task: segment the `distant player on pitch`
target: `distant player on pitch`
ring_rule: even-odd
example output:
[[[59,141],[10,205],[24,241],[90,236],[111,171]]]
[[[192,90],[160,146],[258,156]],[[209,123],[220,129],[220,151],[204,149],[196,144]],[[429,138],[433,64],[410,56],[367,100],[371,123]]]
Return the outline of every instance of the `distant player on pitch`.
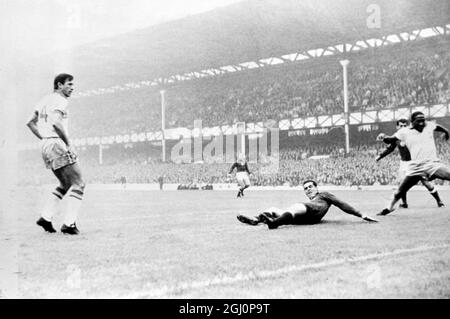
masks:
[[[298,203],[291,206],[284,210],[279,208],[273,207],[264,210],[263,213],[253,218],[242,215],[238,215],[237,218],[240,222],[252,225],[257,225],[260,223],[266,223],[269,229],[275,229],[282,225],[300,225],[315,224],[319,223],[326,214],[331,206],[332,204],[345,212],[369,222],[377,222],[377,220],[362,214],[357,210],[347,203],[339,199],[334,195],[328,192],[319,192],[316,181],[308,180],[303,183],[303,185],[306,196],[311,200],[304,203]]]
[[[411,153],[411,161],[409,161],[405,177],[395,194],[389,206],[381,211],[378,215],[386,215],[395,210],[395,206],[399,199],[407,193],[410,188],[417,184],[417,182],[424,178],[428,180],[433,180],[437,178],[444,180],[450,180],[450,168],[443,164],[438,157],[434,137],[434,131],[443,132],[445,140],[449,140],[449,133],[447,129],[433,122],[425,120],[425,115],[421,112],[414,112],[411,116],[411,127],[405,127],[398,131],[392,136],[386,136],[381,133],[380,139],[389,144],[403,142]]]
[[[251,174],[248,168],[247,161],[246,163],[245,156],[241,155],[238,160],[238,161],[233,164],[228,174],[229,175],[231,175],[234,169],[236,168],[237,173],[236,174],[236,178],[239,186],[239,190],[237,194],[238,199],[239,198],[244,196],[244,190],[250,187],[250,180],[249,175]]]
[[[404,142],[400,141],[395,141],[397,142],[392,143],[380,154],[376,158],[377,162],[383,158],[390,154],[397,148],[401,159],[397,179],[400,184],[403,180],[407,171],[409,161],[411,160],[411,156],[409,151]],[[443,207],[444,205],[440,198],[437,190],[431,182],[424,178],[419,181],[427,188],[430,193],[435,199],[437,203],[438,207]],[[401,129],[409,126],[408,119],[399,119],[396,124],[397,131]],[[402,203],[400,207],[404,208],[408,208],[406,192],[401,197]],[[384,134],[380,134],[377,140],[381,140]]]
[[[31,119],[28,121],[27,125],[34,135],[40,139],[41,152],[44,161],[47,168],[51,170],[58,179],[60,184],[50,195],[45,206],[41,212],[41,216],[36,223],[46,231],[52,233],[56,232],[52,224],[52,219],[65,195],[68,194],[68,202],[61,231],[63,234],[78,235],[79,231],[76,225],[77,216],[80,208],[84,193],[85,184],[83,181],[81,171],[77,161],[77,156],[72,149],[67,131],[67,119],[68,115],[67,111],[68,99],[71,95],[74,89],[73,76],[69,74],[58,74],[54,80],[54,92],[44,97],[36,106]]]

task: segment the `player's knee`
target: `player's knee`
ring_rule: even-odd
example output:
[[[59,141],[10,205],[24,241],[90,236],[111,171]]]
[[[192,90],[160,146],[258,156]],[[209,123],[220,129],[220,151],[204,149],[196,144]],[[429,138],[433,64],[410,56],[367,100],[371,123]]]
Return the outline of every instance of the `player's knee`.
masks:
[[[83,180],[81,180],[78,182],[78,186],[80,190],[84,192],[86,184],[85,183]]]
[[[82,179],[77,179],[73,181],[71,187],[73,188],[71,189],[76,189],[80,191],[84,192],[84,190],[86,185]]]
[[[263,213],[269,213],[278,212],[278,214],[281,210],[279,208],[275,207],[270,207],[268,208],[263,210]]]
[[[282,216],[284,216],[288,218],[294,218],[294,216],[295,214],[291,212],[287,211],[283,213]]]
[[[441,179],[446,180],[450,180],[450,169],[446,167],[444,168],[440,168],[432,177]]]

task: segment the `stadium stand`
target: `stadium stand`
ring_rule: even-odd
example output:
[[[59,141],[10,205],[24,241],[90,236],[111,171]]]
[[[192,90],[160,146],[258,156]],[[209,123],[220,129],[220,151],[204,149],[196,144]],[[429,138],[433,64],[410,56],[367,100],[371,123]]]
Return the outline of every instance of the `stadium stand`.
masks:
[[[341,69],[337,59],[325,59],[326,61],[304,64],[273,67],[269,70],[253,70],[240,74],[225,75],[212,79],[199,79],[167,87],[167,127],[192,127],[195,119],[201,119],[205,127],[240,122],[266,121],[271,118],[278,120],[319,115],[343,113]],[[450,64],[450,40],[430,39],[420,43],[405,44],[389,48],[381,48],[376,51],[350,55],[349,78],[349,110],[372,110],[402,106],[427,105],[441,103],[447,103],[450,99],[449,83],[450,75],[448,68]],[[136,89],[134,90],[74,99],[72,109],[72,134],[77,137],[100,136],[151,131],[160,129],[161,116],[159,91],[155,89]],[[90,115],[86,121],[86,114]]]
[[[245,122],[291,119],[343,113],[342,70],[339,60],[349,59],[349,112],[450,103],[450,43],[448,27],[449,5],[447,1],[434,1],[432,6],[427,6],[427,1],[410,1],[401,16],[385,16],[382,29],[372,31],[358,19],[358,9],[363,16],[369,1],[346,1],[356,12],[342,11],[338,1],[329,1],[328,6],[337,10],[326,10],[331,16],[316,16],[308,4],[295,1],[277,2],[265,0],[263,5],[256,1],[243,2],[219,11],[189,18],[81,47],[74,52],[74,64],[80,84],[77,95],[71,99],[69,132],[72,138],[100,137],[157,131],[161,129],[160,89],[166,90],[166,128],[193,127],[194,120],[201,119],[204,127]],[[355,185],[392,184],[395,180],[398,158],[391,155],[378,164],[374,163],[374,153],[382,146],[374,144],[374,137],[382,128],[373,128],[370,134],[352,133],[352,152],[344,157],[342,131],[335,136],[331,132],[314,138],[310,136],[280,140],[280,170],[276,173],[266,173],[262,162],[251,164],[252,183],[256,185],[298,185],[304,178],[315,178],[322,184]],[[154,183],[164,171],[166,183],[206,183],[229,182],[226,173],[230,164],[189,164],[161,163],[161,148],[150,143],[130,143],[105,147],[100,165],[97,146],[83,146],[78,148],[88,183],[116,183],[124,176],[129,183]],[[372,37],[380,39],[386,34],[398,34],[441,24],[443,29],[430,37],[420,37],[414,33],[408,33],[409,41],[399,34],[397,43],[384,38],[385,45],[370,45],[367,41],[363,50],[343,49],[339,54],[312,56],[308,50],[328,47],[330,52],[339,52],[337,43],[355,43],[350,48],[363,47],[359,42]],[[47,178],[36,174],[36,156],[35,150],[22,152],[23,169],[32,172],[33,181],[26,180],[22,182],[40,184]],[[284,55],[290,52],[300,52],[307,58],[291,60]],[[278,56],[283,63],[273,64],[262,62],[264,58]],[[448,146],[440,145],[442,158],[449,158]],[[382,0],[378,2],[387,13],[392,2]],[[257,67],[242,67],[242,61],[257,61]],[[33,138],[24,130],[19,135],[24,142]],[[133,48],[133,52],[124,57],[123,48]],[[237,72],[225,72],[221,66],[227,66]],[[215,14],[220,15],[221,24],[215,23]],[[392,131],[393,122],[383,128]],[[314,20],[314,30],[307,27]],[[312,159],[322,154],[326,158]],[[201,28],[206,23],[211,27]]]

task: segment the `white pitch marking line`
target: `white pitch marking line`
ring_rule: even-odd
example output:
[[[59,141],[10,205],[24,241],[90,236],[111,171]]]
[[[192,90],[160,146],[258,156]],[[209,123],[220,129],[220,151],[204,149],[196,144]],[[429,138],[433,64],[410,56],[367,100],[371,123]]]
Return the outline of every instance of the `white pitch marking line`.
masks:
[[[210,286],[225,285],[241,282],[249,281],[255,279],[265,279],[275,277],[289,273],[313,269],[318,269],[332,266],[336,266],[348,263],[360,262],[411,253],[416,253],[439,249],[449,248],[450,244],[443,244],[445,245],[431,246],[421,246],[413,248],[401,249],[388,252],[371,254],[358,257],[352,257],[327,261],[305,265],[294,265],[281,268],[274,270],[264,270],[256,272],[250,272],[246,274],[239,273],[239,274],[232,276],[215,277],[211,279],[207,280],[188,282],[182,283],[178,285],[170,287],[166,286],[159,288],[150,290],[146,292],[140,292],[121,297],[127,299],[152,298],[158,298],[168,296],[178,291],[205,288]]]

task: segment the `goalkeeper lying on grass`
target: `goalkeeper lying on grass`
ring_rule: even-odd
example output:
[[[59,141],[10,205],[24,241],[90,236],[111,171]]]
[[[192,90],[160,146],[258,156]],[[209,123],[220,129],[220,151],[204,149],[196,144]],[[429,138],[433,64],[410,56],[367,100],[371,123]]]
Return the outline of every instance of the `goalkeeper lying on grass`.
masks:
[[[369,222],[377,222],[377,220],[362,214],[350,205],[339,199],[334,195],[328,192],[319,192],[316,181],[308,180],[303,183],[304,190],[310,201],[303,203],[298,203],[291,206],[284,210],[274,207],[267,209],[261,214],[253,218],[242,215],[238,215],[237,218],[240,222],[252,225],[258,225],[259,223],[263,223],[267,224],[269,229],[275,229],[282,225],[297,225],[314,224],[319,223],[328,211],[331,205],[334,205],[347,213],[358,217]]]

